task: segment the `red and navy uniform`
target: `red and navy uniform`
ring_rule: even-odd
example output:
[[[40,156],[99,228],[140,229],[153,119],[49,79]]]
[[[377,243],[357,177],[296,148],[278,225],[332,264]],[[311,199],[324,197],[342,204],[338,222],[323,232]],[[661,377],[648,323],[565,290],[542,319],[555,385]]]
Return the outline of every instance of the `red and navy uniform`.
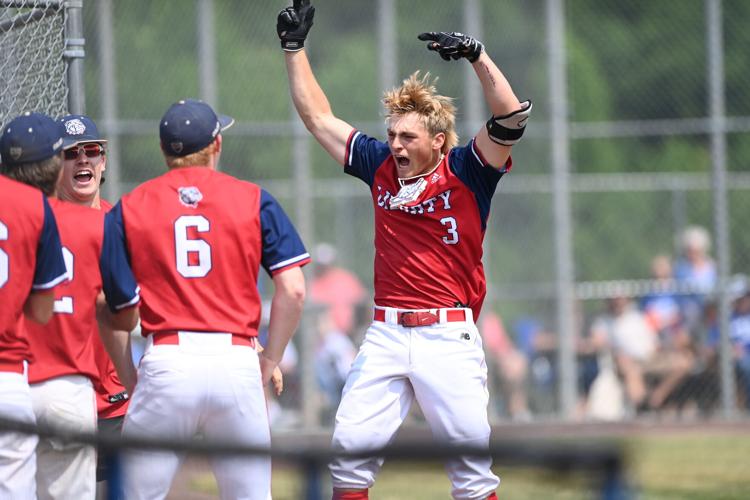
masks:
[[[96,335],[93,341],[94,358],[98,369],[99,375],[98,383],[96,387],[97,406],[97,410],[99,418],[111,418],[125,415],[129,402],[126,391],[117,374],[113,363],[102,342],[100,337]],[[109,211],[112,207],[111,203],[101,198],[100,203],[100,210],[105,213]]]
[[[97,265],[101,252],[103,240],[104,214],[98,210],[52,198],[49,202],[57,220],[66,263],[68,280],[55,289],[55,299],[54,314],[50,322],[43,326],[32,322],[25,322],[35,362],[29,366],[29,383],[34,384],[65,375],[82,375],[88,377],[94,385],[98,379],[98,372],[91,343],[98,338],[98,327],[96,317],[96,298],[102,289],[101,276]]]
[[[500,170],[486,163],[473,140],[463,147],[452,148],[433,172],[424,177],[428,186],[414,206],[391,209],[388,200],[400,190],[395,162],[388,145],[354,130],[347,143],[345,172],[361,179],[370,186],[375,213],[375,252],[374,275],[375,303],[380,306],[408,309],[421,309],[455,307],[470,307],[477,318],[487,291],[482,262],[482,246],[492,198],[501,177],[511,169],[511,158]]]
[[[22,361],[32,361],[28,341],[21,321],[24,303],[32,291],[49,290],[65,280],[66,272],[56,220],[48,202],[41,191],[7,178],[0,175],[0,365],[22,365]]]
[[[259,186],[204,167],[174,168],[156,179],[146,182],[124,197],[105,217],[105,252],[111,254],[114,265],[103,267],[105,293],[111,308],[123,307],[137,299],[136,292],[127,294],[109,285],[108,275],[130,270],[141,289],[142,303],[140,307],[142,332],[146,335],[152,332],[169,331],[224,332],[250,337],[256,337],[261,313],[261,300],[256,286],[259,264],[271,275],[310,262],[310,257],[292,224],[277,201]]]

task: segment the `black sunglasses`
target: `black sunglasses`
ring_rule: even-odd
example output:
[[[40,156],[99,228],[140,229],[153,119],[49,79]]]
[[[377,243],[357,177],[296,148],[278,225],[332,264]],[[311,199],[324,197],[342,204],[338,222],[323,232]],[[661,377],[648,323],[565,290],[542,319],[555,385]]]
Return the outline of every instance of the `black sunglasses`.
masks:
[[[82,150],[86,157],[91,158],[95,158],[101,155],[104,155],[105,150],[100,144],[94,143],[90,143],[88,144],[80,145],[69,148],[64,150],[64,156],[65,160],[77,160]]]

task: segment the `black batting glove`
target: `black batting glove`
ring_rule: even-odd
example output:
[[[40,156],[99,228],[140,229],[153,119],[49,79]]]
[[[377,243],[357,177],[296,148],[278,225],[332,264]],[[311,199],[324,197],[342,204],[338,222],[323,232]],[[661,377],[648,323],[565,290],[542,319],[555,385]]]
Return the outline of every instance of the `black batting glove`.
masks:
[[[302,49],[307,35],[313,24],[313,20],[315,9],[310,3],[310,0],[293,0],[293,7],[288,7],[284,9],[278,14],[277,21],[277,33],[281,41],[281,47],[286,51],[294,52]]]
[[[473,37],[457,32],[428,32],[418,35],[418,40],[430,41],[426,47],[430,50],[437,51],[442,58],[447,61],[451,59],[456,60],[461,58],[465,58],[472,63],[477,61],[484,48],[483,44]]]

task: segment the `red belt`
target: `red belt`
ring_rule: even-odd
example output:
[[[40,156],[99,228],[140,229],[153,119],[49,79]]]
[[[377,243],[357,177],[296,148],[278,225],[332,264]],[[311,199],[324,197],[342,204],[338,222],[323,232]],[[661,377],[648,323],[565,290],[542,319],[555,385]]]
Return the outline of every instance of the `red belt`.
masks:
[[[163,331],[152,333],[151,335],[154,345],[179,345],[179,333],[176,331]],[[255,348],[256,337],[246,337],[235,334],[231,334],[232,340],[232,345],[241,345]],[[205,333],[205,335],[212,335],[212,333]]]
[[[409,327],[429,326],[439,322],[441,317],[437,314],[427,311],[401,311],[397,313],[397,323],[402,326]],[[460,309],[448,309],[446,312],[446,322],[466,322],[466,314],[464,310]],[[376,308],[374,311],[374,320],[382,322],[386,320],[386,310]]]
[[[14,361],[16,362],[8,361],[0,361],[0,372],[10,372],[22,374],[25,372],[24,367],[24,361]]]

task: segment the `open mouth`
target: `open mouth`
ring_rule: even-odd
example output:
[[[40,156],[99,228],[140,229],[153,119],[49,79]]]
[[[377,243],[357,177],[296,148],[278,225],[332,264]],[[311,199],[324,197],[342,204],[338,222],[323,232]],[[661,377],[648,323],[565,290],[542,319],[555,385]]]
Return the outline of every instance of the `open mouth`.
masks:
[[[77,172],[73,177],[75,181],[79,183],[86,184],[93,180],[94,176],[93,172],[89,170],[81,170]]]
[[[402,167],[405,167],[409,165],[410,161],[408,158],[400,155],[395,155],[394,157],[396,161],[397,164]]]

